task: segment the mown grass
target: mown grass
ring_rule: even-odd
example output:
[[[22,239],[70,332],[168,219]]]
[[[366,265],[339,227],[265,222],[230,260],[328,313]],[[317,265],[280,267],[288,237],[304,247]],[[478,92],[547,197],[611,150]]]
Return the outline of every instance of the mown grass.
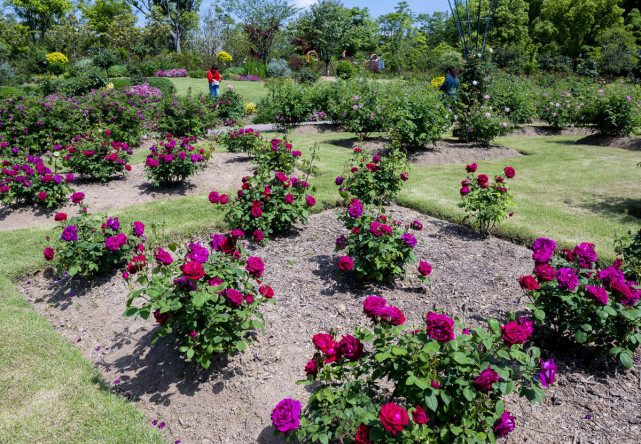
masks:
[[[74,346],[70,344],[18,294],[11,281],[44,266],[41,250],[46,246],[45,236],[54,234],[53,225],[0,232],[0,359],[0,442],[162,442],[161,434],[146,425],[143,414],[118,396],[111,394],[110,388]],[[518,150],[523,156],[478,162],[480,171],[490,175],[498,174],[506,164],[515,167],[518,175],[511,182],[516,204],[515,216],[499,227],[499,235],[524,242],[540,236],[550,237],[567,246],[586,241],[595,243],[602,257],[613,259],[612,241],[616,235],[641,228],[641,203],[632,184],[637,182],[641,171],[636,168],[638,153],[617,148],[577,145],[575,137],[536,137],[532,138],[502,138],[497,143]],[[222,207],[211,205],[203,194],[143,204],[108,212],[126,224],[139,219],[147,223],[150,237],[155,231],[163,242],[223,230]],[[444,219],[460,222],[465,214],[457,207],[459,183],[465,176],[464,163],[428,165],[412,165],[409,180],[399,198],[401,204]],[[312,145],[318,144],[318,173],[308,181],[316,187],[317,211],[334,206],[340,201],[334,182],[352,153],[345,141],[354,137],[346,132],[313,135],[291,135],[289,140],[309,158]],[[240,184],[229,184],[229,191],[233,192]]]
[[[238,92],[242,95],[244,102],[257,104],[260,99],[268,94],[264,82],[242,81],[236,81],[228,80],[223,78],[220,85],[220,91],[221,95],[225,90],[227,81]],[[184,95],[188,94],[190,86],[192,89],[192,94],[209,94],[208,79],[182,78],[170,78],[176,88],[177,94]]]

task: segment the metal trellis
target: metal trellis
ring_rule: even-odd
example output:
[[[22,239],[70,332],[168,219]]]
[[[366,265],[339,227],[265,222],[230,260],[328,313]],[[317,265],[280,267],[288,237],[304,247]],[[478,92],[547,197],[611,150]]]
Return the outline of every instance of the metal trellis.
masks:
[[[452,0],[448,0],[449,5],[460,37],[465,59],[470,55],[476,53],[483,54],[488,34],[490,32],[495,13],[499,0],[489,0],[490,5],[486,15],[481,16],[482,8],[482,0]],[[476,5],[473,3],[478,3],[478,10],[474,11]],[[482,34],[482,40],[479,46],[479,41]]]

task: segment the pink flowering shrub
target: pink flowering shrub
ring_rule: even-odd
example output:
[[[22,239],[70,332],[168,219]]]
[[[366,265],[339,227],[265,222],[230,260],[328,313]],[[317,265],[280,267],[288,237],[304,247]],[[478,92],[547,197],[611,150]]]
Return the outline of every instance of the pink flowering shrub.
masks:
[[[507,117],[488,106],[475,106],[467,109],[463,112],[457,118],[458,125],[457,134],[461,140],[469,142],[480,142],[487,145],[497,137],[502,136],[506,134],[514,128]]]
[[[188,72],[184,69],[172,69],[170,70],[159,70],[154,73],[154,77],[188,77]]]
[[[585,102],[587,102],[587,97],[581,92],[568,89],[568,90],[555,91],[541,94],[536,104],[539,118],[545,121],[555,129],[559,129],[582,123],[585,118]]]
[[[242,96],[229,85],[227,87],[218,98],[214,99],[215,101],[213,110],[215,110],[218,117],[228,123],[234,123],[245,116],[245,108]]]
[[[363,204],[381,204],[393,200],[400,191],[403,184],[409,177],[407,171],[409,164],[404,153],[398,149],[394,149],[387,155],[375,155],[370,157],[369,153],[361,148],[357,147],[351,160],[347,162],[345,171],[343,176],[338,176],[334,181],[339,187],[339,192],[343,198],[357,197]]]
[[[579,123],[584,126],[589,126],[595,129],[601,134],[613,136],[627,136],[635,130],[641,130],[641,106],[640,102],[641,98],[637,88],[630,88],[612,87],[601,90],[594,88],[591,92],[588,103],[584,110],[585,119],[580,119]]]
[[[495,177],[493,181],[485,174],[475,174],[478,164],[466,165],[467,178],[461,182],[460,194],[462,199],[458,206],[464,209],[467,214],[464,221],[471,217],[477,226],[479,231],[483,236],[487,236],[491,233],[495,226],[514,214],[509,210],[513,206],[512,201],[513,196],[509,189],[507,181],[515,177],[516,171],[511,167],[504,167],[504,174]]]
[[[230,203],[227,195],[221,195],[213,190],[208,197],[212,203],[227,205],[225,219],[232,227],[240,229],[249,234],[258,241],[289,229],[299,220],[306,223],[311,209],[316,203],[309,185],[306,180],[288,176],[283,173],[279,172],[272,176],[269,172],[265,172],[243,178],[243,183],[234,200]]]
[[[126,277],[130,283],[136,282],[140,287],[129,294],[125,316],[147,318],[152,314],[159,327],[152,335],[151,342],[155,343],[158,338],[173,334],[181,343],[180,351],[186,354],[187,359],[193,359],[205,368],[209,367],[215,354],[223,352],[233,355],[237,351],[242,351],[252,342],[251,333],[259,328],[264,333],[264,321],[259,309],[261,305],[271,300],[274,295],[273,289],[261,281],[265,263],[258,257],[248,257],[241,240],[244,234],[236,229],[227,235],[212,234],[210,244],[192,243],[184,251],[177,255],[178,248],[177,244],[169,244],[169,252],[161,248],[146,253],[128,264]]]
[[[414,249],[418,241],[416,237],[411,231],[419,228],[415,224],[404,226],[399,221],[388,219],[383,210],[365,206],[357,199],[353,197],[347,210],[337,214],[339,218],[344,224],[348,231],[348,235],[341,235],[336,241],[335,251],[341,254],[338,263],[338,268],[345,272],[353,271],[361,279],[380,281],[391,276],[405,275],[406,271],[404,265],[408,263],[413,264],[415,260]],[[420,273],[425,280],[431,271],[431,267],[422,266]]]
[[[571,337],[579,344],[592,344],[617,357],[625,367],[631,368],[633,364],[633,354],[641,343],[641,291],[630,275],[626,276],[623,270],[627,270],[619,259],[611,266],[599,266],[594,244],[583,243],[571,249],[557,249],[556,243],[551,239],[538,238],[532,246],[535,265],[532,275],[520,277],[520,283],[531,302],[528,307],[533,310],[535,319],[540,323],[555,328],[555,336]]]
[[[182,182],[189,177],[193,176],[197,170],[204,169],[213,149],[197,148],[190,144],[195,141],[195,137],[176,139],[171,134],[167,134],[166,139],[162,141],[156,146],[152,146],[145,162],[145,170],[147,174],[147,178],[152,181],[156,186]]]
[[[301,157],[301,152],[293,149],[292,144],[286,140],[276,139],[272,139],[269,144],[263,144],[259,145],[254,157],[254,162],[260,171],[268,172],[271,171],[278,171],[288,174],[292,172],[296,164],[296,160]]]
[[[132,150],[127,143],[113,141],[109,129],[103,132],[99,131],[81,136],[74,137],[71,144],[64,147],[63,163],[66,168],[78,174],[103,181],[107,181],[115,175],[124,174],[132,168],[128,164]]]
[[[146,239],[144,235],[145,227],[143,223],[138,221],[134,222],[130,225],[121,223],[117,218],[109,217],[105,219],[101,216],[90,214],[84,206],[77,216],[69,218],[65,213],[56,213],[55,220],[60,223],[56,229],[60,231],[60,235],[55,235],[52,244],[42,252],[47,261],[51,261],[59,273],[67,272],[72,276],[79,274],[83,276],[106,273],[122,265],[124,261],[142,250]],[[82,193],[74,193],[73,197],[82,208]]]
[[[24,160],[17,157],[10,160],[6,159],[2,161],[2,168],[0,172],[0,201],[6,205],[10,205],[16,202],[22,202],[47,208],[58,208],[64,203],[67,197],[73,190],[70,185],[76,180],[73,174],[58,174],[45,165],[43,159],[29,155]]]
[[[123,87],[126,91],[133,95],[145,98],[150,97],[162,97],[162,92],[158,88],[152,87],[146,82],[140,85],[135,85],[128,87]]]
[[[512,391],[536,404],[545,396],[542,387],[554,383],[557,368],[553,360],[542,361],[539,348],[526,345],[532,333],[532,323],[525,319],[513,320],[502,326],[494,319],[489,319],[488,327],[469,330],[456,318],[452,319],[445,314],[430,312],[425,316],[425,324],[418,329],[408,328],[403,312],[378,296],[368,296],[364,302],[364,313],[372,322],[371,328],[356,328],[353,334],[319,333],[312,338],[316,351],[305,367],[306,379],[298,382],[308,386],[313,393],[303,411],[298,401],[286,398],[276,406],[272,415],[272,423],[277,433],[297,442],[334,442],[339,436],[344,443],[361,443],[493,442],[514,430],[519,420],[505,409],[503,398]]]
[[[170,133],[180,137],[193,136],[199,136],[205,134],[216,125],[216,108],[211,106],[211,98],[202,94],[194,96],[190,93],[185,96],[179,96],[175,95],[164,97],[162,103],[162,117],[159,121],[158,126],[158,131],[162,134]]]
[[[259,151],[262,145],[262,139],[259,131],[256,131],[251,128],[244,128],[238,129],[231,130],[218,136],[217,141],[226,147],[227,151],[234,153],[238,153],[243,152],[247,154],[252,155]]]
[[[383,85],[377,83],[365,81],[351,81],[344,84],[341,93],[341,102],[337,105],[338,109],[337,113],[340,117],[340,121],[344,124],[349,131],[355,134],[363,134],[367,136],[372,133],[385,131],[386,126],[387,112],[382,103],[385,94]]]

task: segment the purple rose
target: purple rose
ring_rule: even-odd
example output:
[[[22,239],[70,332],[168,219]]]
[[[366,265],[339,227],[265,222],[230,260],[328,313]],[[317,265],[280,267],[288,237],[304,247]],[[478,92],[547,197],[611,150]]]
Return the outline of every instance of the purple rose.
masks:
[[[606,269],[601,271],[599,275],[599,279],[601,279],[605,283],[609,285],[614,281],[623,282],[625,281],[624,273],[612,266],[611,266]]]
[[[343,256],[339,258],[339,268],[343,271],[349,271],[353,269],[354,263],[352,259],[348,256]]]
[[[300,402],[290,398],[286,398],[279,402],[272,412],[271,416],[272,424],[277,431],[286,433],[293,430],[297,429],[300,424],[299,417],[301,406]]]
[[[176,286],[181,290],[187,292],[196,291],[197,287],[196,288],[196,284],[194,281],[183,276],[182,278],[176,279],[173,281]]]
[[[69,225],[63,229],[61,236],[61,240],[62,239],[68,242],[71,241],[76,241],[78,240],[76,227],[73,225]]]
[[[231,288],[226,290],[226,295],[231,304],[236,306],[240,306],[243,302],[244,298],[242,293],[234,289],[231,289]]]
[[[358,218],[362,216],[363,212],[363,205],[356,199],[354,199],[348,210],[349,215],[354,218]]]
[[[166,251],[161,248],[158,248],[155,255],[156,261],[164,265],[169,265],[173,263],[173,260],[170,254]]]
[[[515,422],[516,418],[509,413],[511,412],[505,411],[502,415],[494,424],[493,429],[494,427],[494,432],[497,437],[505,437],[509,433],[513,431],[515,427]]]
[[[578,284],[578,278],[572,269],[566,268],[560,268],[556,273],[557,280],[560,288],[572,291],[574,291]]]
[[[537,238],[534,243],[532,247],[533,252],[534,251],[545,250],[551,250],[553,253],[556,249],[556,242],[552,240],[545,238]]]
[[[209,257],[209,253],[208,249],[204,247],[199,243],[191,244],[188,247],[189,251],[186,258],[202,263],[206,263]]]
[[[343,336],[341,340],[338,343],[337,352],[339,356],[341,356],[350,361],[357,361],[361,359],[363,355],[363,350],[364,346],[359,340],[348,334]]]
[[[536,264],[538,265],[542,264],[546,264],[552,257],[554,253],[554,251],[553,250],[545,249],[540,249],[542,250],[537,250],[533,253],[532,257]]]
[[[335,181],[336,185],[340,186],[341,185],[343,184],[344,180],[344,178],[340,176],[336,177]]]
[[[590,286],[585,287],[586,296],[599,302],[604,305],[607,305],[608,301],[608,294],[606,289],[602,287]]]
[[[407,233],[401,236],[402,240],[411,247],[413,248],[416,246],[417,240],[415,236],[411,234]]]
[[[248,257],[247,264],[245,268],[252,276],[257,277],[261,277],[264,271],[264,263],[260,257]]]
[[[491,364],[488,368],[482,371],[479,376],[475,377],[475,382],[476,386],[479,391],[486,391],[491,389],[492,384],[499,381],[499,377],[497,372],[491,368]]]
[[[336,239],[336,248],[343,249],[348,245],[348,243],[347,238],[343,235],[342,235]]]
[[[120,221],[119,223],[118,218],[113,218],[109,217],[106,222],[106,226],[114,231],[116,231],[118,230],[120,226]]]
[[[594,244],[586,243],[582,243],[574,247],[573,253],[576,258],[578,258],[582,265],[587,265],[583,268],[588,268],[589,264],[597,261],[597,254],[594,248]]]
[[[548,387],[554,383],[557,367],[553,359],[551,359],[546,361],[542,361],[541,366],[541,370],[539,375],[541,382],[543,386]]]
[[[429,337],[441,342],[447,342],[454,339],[454,332],[453,330],[454,320],[447,317],[446,315],[429,312],[426,318],[426,331]]]
[[[387,301],[384,298],[372,295],[367,297],[363,303],[363,313],[369,318],[373,318],[378,308],[382,308],[386,306]]]
[[[144,235],[145,226],[142,222],[136,221],[132,223],[132,225],[134,232],[134,234],[138,237],[143,237]]]

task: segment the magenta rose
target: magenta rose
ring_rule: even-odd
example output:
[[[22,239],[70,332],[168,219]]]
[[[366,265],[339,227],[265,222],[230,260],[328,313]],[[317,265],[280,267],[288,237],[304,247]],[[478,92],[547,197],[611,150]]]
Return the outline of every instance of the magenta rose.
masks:
[[[466,165],[466,170],[468,173],[472,173],[476,172],[477,168],[477,164],[475,163],[471,164],[470,166],[470,164]]]
[[[247,264],[245,268],[250,274],[256,277],[261,277],[264,271],[264,264],[261,258],[257,257],[248,257]]]
[[[560,288],[567,290],[574,291],[578,284],[578,278],[572,269],[568,268],[560,268],[556,273],[557,280]]]
[[[475,382],[476,386],[479,391],[486,391],[491,389],[492,384],[499,381],[499,377],[496,371],[492,369],[490,364],[487,369],[483,370],[480,375],[475,378]]]
[[[156,249],[155,257],[157,262],[162,264],[165,265],[169,265],[173,263],[173,260],[169,252],[166,251],[161,248]]]
[[[350,361],[357,361],[361,359],[363,355],[363,351],[364,347],[360,341],[354,337],[348,334],[349,335],[344,335],[338,343],[337,350],[338,357],[339,355]]]
[[[251,212],[252,216],[256,218],[261,216],[262,214],[262,210],[260,207],[254,206],[253,208],[252,206]]]
[[[293,195],[289,193],[287,193],[285,197],[285,202],[288,204],[292,204],[294,201],[295,200]]]
[[[339,268],[343,271],[349,271],[353,269],[354,265],[354,263],[352,259],[348,256],[343,256],[339,258]]]
[[[547,263],[552,257],[554,253],[554,251],[553,250],[545,249],[540,249],[542,250],[537,250],[533,253],[532,257],[536,264],[539,265]]]
[[[553,359],[551,359],[546,361],[542,361],[541,366],[541,370],[539,375],[541,382],[543,386],[548,387],[554,383],[557,367]]]
[[[366,425],[362,423],[361,423],[358,428],[354,440],[354,444],[372,444],[369,437],[370,428]]]
[[[427,262],[425,261],[421,261],[418,266],[418,269],[419,273],[423,276],[428,276],[430,275],[432,270],[432,266]]]
[[[419,404],[412,413],[412,419],[414,423],[419,424],[426,424],[429,420],[424,410]]]
[[[447,317],[446,315],[429,312],[426,318],[426,331],[429,337],[441,342],[447,342],[454,339],[454,332],[453,330],[454,320]]]
[[[508,167],[505,167],[504,171],[507,178],[511,178],[510,179],[515,177],[515,169],[512,167]]]
[[[522,289],[527,290],[535,290],[539,288],[539,284],[534,276],[529,275],[527,276],[522,276],[519,280],[520,285]]]
[[[551,250],[552,252],[556,250],[556,242],[550,239],[544,238],[537,238],[532,246],[532,250],[534,251],[545,250]]]
[[[378,309],[385,307],[387,302],[384,298],[372,295],[367,297],[363,303],[363,313],[369,318],[373,318]]]
[[[215,191],[211,191],[213,192],[210,192],[208,197],[209,197],[210,202],[214,204],[217,203],[219,203],[219,193]]]
[[[272,424],[277,431],[285,433],[297,429],[300,424],[299,417],[301,406],[300,402],[290,398],[286,398],[279,402],[272,412],[271,416]]]
[[[314,206],[316,203],[316,202],[315,198],[311,196],[307,196],[306,199],[308,205],[310,206]]]
[[[460,191],[461,196],[464,196],[470,193],[470,188],[466,186],[465,186],[461,188]]]
[[[190,279],[197,280],[204,276],[205,274],[202,264],[196,261],[192,261],[182,265],[180,268],[184,276]]]
[[[595,300],[604,305],[607,305],[608,301],[608,294],[606,289],[602,287],[590,286],[585,287],[586,296]]]
[[[312,375],[314,379],[316,379],[319,371],[320,369],[316,360],[312,359],[307,363],[304,370],[307,375]]]
[[[270,299],[273,298],[274,294],[274,291],[270,286],[266,286],[264,285],[259,288],[259,291],[263,297]]]
[[[330,334],[321,334],[314,335],[312,341],[320,351],[326,355],[325,363],[332,363],[338,359],[338,344]]]
[[[532,333],[532,329],[531,322],[527,321],[519,323],[520,322],[512,321],[505,325],[501,327],[502,335],[505,341],[510,344],[522,344],[526,342],[531,337]]]
[[[487,187],[489,180],[488,176],[484,174],[481,174],[477,176],[477,184],[483,187]]]
[[[230,302],[233,305],[238,306],[242,305],[242,304],[244,300],[243,294],[239,291],[230,288],[225,291],[227,298]]]
[[[511,412],[505,411],[502,415],[494,424],[493,429],[494,427],[494,432],[497,437],[505,437],[509,433],[513,431],[515,427],[515,422],[516,418],[509,413]]]
[[[537,266],[534,270],[534,274],[538,277],[539,281],[553,281],[556,274],[556,271],[552,265],[546,264],[542,264]]]
[[[392,433],[394,435],[403,431],[404,427],[408,425],[409,419],[407,411],[403,408],[394,403],[390,403],[382,406],[381,411],[379,414],[379,418],[385,430]]]
[[[252,235],[254,240],[258,242],[262,241],[264,238],[264,234],[262,231],[257,229],[257,230],[254,231],[253,235]]]
[[[52,260],[54,256],[54,251],[51,247],[47,247],[43,252],[43,254],[44,258],[48,261]]]

